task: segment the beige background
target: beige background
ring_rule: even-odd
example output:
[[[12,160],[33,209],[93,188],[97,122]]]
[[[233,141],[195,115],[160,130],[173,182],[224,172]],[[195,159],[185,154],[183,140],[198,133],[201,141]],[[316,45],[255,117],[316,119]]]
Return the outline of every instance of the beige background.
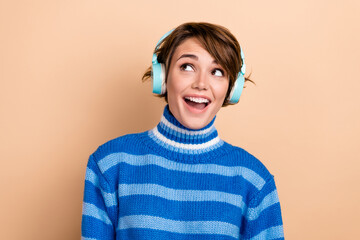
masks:
[[[89,155],[101,144],[120,135],[147,130],[157,125],[165,103],[151,94],[150,83],[141,83],[141,76],[150,63],[154,45],[166,31],[186,21],[206,21],[226,26],[235,34],[243,46],[248,66],[257,85],[248,84],[238,105],[225,108],[219,112],[216,125],[222,138],[249,151],[261,160],[275,176],[281,202],[286,239],[360,239],[359,137],[360,133],[360,86],[359,43],[360,1],[304,0],[243,1],[235,0],[131,1],[111,0],[1,1],[0,7],[0,239],[79,239],[85,168]]]

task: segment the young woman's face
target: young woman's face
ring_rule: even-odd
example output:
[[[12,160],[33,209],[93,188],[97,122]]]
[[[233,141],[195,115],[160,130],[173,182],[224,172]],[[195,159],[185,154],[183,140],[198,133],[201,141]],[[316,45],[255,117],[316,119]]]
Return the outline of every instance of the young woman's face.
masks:
[[[226,95],[229,84],[228,74],[202,46],[196,38],[189,38],[177,47],[172,57],[167,80],[167,95],[170,111],[181,124],[186,127],[192,129],[199,129],[205,127],[215,116],[222,106]]]

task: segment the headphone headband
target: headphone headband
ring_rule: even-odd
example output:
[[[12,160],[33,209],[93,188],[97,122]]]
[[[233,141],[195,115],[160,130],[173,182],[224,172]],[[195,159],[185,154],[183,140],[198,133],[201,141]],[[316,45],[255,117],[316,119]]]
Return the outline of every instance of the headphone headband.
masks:
[[[161,42],[175,30],[173,29],[169,31],[163,35],[157,43],[156,46],[155,50],[157,50],[158,49]]]
[[[157,58],[157,54],[156,56],[155,51],[159,48],[160,44],[166,37],[172,33],[174,29],[171,30],[167,32],[167,33],[163,35],[157,43],[153,54],[152,63],[158,63]]]

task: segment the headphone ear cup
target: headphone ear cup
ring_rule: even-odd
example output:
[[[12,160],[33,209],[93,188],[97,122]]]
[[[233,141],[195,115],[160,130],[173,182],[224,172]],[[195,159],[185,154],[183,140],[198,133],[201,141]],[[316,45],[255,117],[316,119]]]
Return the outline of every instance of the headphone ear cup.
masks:
[[[238,75],[238,77],[235,82],[233,87],[229,95],[228,100],[230,103],[234,104],[238,103],[239,100],[243,89],[245,80],[244,75],[240,72]]]
[[[158,94],[163,94],[166,92],[165,73],[165,68],[164,64],[158,63],[153,63],[152,66],[152,71],[153,89],[153,93]]]

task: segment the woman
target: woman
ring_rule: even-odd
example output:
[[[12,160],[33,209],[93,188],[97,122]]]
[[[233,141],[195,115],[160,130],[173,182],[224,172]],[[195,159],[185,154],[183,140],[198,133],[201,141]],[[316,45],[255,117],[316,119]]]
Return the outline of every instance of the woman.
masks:
[[[242,51],[235,37],[224,27],[207,23],[185,23],[164,36],[157,44],[153,58],[153,64],[144,75],[143,79],[153,78],[154,92],[160,93],[168,103],[159,124],[154,129],[141,133],[126,135],[112,140],[102,145],[90,156],[86,173],[82,225],[82,239],[284,239],[280,205],[273,177],[260,161],[244,150],[226,143],[220,139],[214,126],[215,116],[222,106],[236,103],[240,96],[244,81],[245,64]]]

